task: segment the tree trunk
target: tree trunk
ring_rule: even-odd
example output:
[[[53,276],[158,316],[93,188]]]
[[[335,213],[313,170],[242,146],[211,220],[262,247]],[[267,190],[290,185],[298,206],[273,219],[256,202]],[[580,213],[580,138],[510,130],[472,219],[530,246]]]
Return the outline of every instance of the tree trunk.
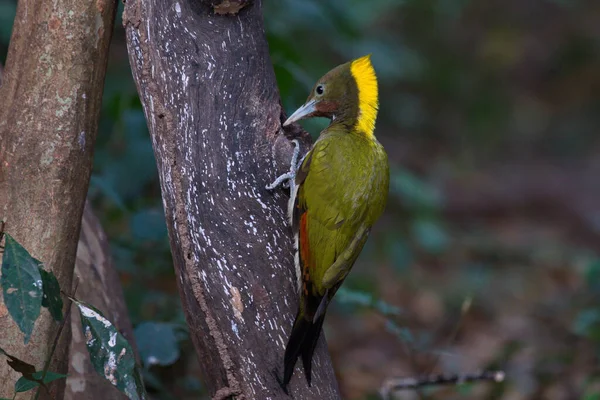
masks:
[[[108,241],[100,224],[88,203],[85,207],[82,221],[81,230],[77,251],[77,258],[75,270],[77,290],[76,297],[99,309],[107,319],[111,321],[130,343],[135,351],[136,347],[132,327],[124,299],[122,287],[112,261]],[[71,315],[72,339],[70,347],[69,366],[65,400],[90,400],[125,399],[128,398],[95,370],[91,363],[89,354],[82,331],[81,322],[79,313],[73,308]]]
[[[204,372],[206,384],[215,398],[274,399],[287,398],[277,382],[283,371],[283,354],[298,302],[291,233],[286,220],[286,197],[282,191],[268,192],[264,187],[289,166],[291,147],[281,128],[282,112],[263,27],[260,1],[222,1],[149,0],[127,2],[124,17],[130,61],[151,134],[161,182],[162,194],[179,289],[193,341]],[[290,385],[294,399],[339,398],[336,380],[323,339],[315,352],[312,385],[309,389],[299,366]]]
[[[21,0],[18,5],[0,96],[0,219],[6,220],[6,230],[34,256],[55,273],[62,288],[68,290],[71,286],[82,213],[87,192],[102,95],[108,50],[114,20],[115,2],[110,0],[79,1],[67,0],[50,2],[42,0]],[[59,326],[44,309],[36,323],[30,342],[25,346],[23,335],[7,313],[0,314],[0,346],[11,354],[42,369]],[[67,323],[50,366],[51,371],[66,373],[71,330]],[[20,376],[4,362],[0,362],[0,397],[12,397],[15,382]],[[53,398],[63,398],[65,380],[59,380],[51,386]],[[26,393],[17,398],[29,398],[32,394]]]

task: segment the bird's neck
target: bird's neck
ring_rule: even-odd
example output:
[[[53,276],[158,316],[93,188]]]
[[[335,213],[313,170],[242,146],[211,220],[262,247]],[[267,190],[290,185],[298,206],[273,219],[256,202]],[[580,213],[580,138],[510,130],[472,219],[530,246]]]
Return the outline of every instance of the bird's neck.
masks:
[[[374,134],[375,122],[377,115],[377,103],[365,103],[361,104],[360,101],[358,103],[350,104],[345,107],[341,107],[336,114],[333,115],[331,119],[330,127],[343,127],[346,131],[366,137],[366,138],[374,140],[375,138]]]
[[[350,65],[350,70],[352,78],[356,87],[356,94],[354,98],[356,106],[355,115],[354,131],[366,135],[369,139],[374,139],[374,131],[378,108],[378,87],[376,75],[370,60],[370,56],[366,56],[353,61]]]

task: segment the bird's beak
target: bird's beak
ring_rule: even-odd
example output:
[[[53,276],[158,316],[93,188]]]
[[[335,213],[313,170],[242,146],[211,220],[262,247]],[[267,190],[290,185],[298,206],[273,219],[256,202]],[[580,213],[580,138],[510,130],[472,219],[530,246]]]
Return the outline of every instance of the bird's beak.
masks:
[[[306,103],[294,112],[283,124],[283,126],[287,126],[294,122],[295,122],[304,118],[316,111],[316,100],[311,100]]]

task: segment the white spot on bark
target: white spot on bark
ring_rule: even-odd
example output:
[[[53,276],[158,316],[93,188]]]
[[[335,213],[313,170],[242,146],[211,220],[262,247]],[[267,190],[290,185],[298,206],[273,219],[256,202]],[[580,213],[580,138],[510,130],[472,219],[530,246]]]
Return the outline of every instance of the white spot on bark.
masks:
[[[79,373],[79,374],[83,374],[85,371],[85,365],[84,365],[86,358],[86,354],[85,354],[81,352],[75,352],[71,357],[71,365],[75,371]]]
[[[233,308],[235,318],[241,323],[244,322],[242,314],[244,310],[244,306],[242,300],[240,292],[236,287],[232,286],[230,288],[230,293],[231,297],[230,301]]]
[[[67,385],[69,385],[71,392],[76,393],[82,393],[86,391],[86,382],[85,378],[80,377],[76,378],[69,376],[67,379]]]
[[[78,141],[81,151],[85,151],[86,140],[85,137],[85,131],[81,131],[78,137]]]

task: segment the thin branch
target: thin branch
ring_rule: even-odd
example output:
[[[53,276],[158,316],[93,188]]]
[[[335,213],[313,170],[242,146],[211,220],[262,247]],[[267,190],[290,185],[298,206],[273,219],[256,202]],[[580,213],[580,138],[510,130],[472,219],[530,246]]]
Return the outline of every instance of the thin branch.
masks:
[[[0,244],[4,238],[5,232],[5,222],[4,220],[0,220]],[[4,249],[4,246],[0,246],[0,248]]]
[[[69,303],[67,310],[62,320],[58,331],[53,342],[52,347],[45,364],[43,370],[41,378],[41,382],[43,383],[50,365],[53,356],[55,351],[58,344],[58,341],[65,325],[70,320],[70,316],[72,307],[72,303]],[[79,282],[76,278],[72,295],[74,297],[76,293]],[[37,400],[41,391],[37,390],[34,399]],[[68,297],[70,296],[64,294]],[[48,390],[45,386],[44,387]]]
[[[472,297],[467,297],[463,302],[461,309],[461,313],[459,319],[456,324],[447,340],[447,344],[448,346],[455,342],[462,327],[466,315],[471,308],[472,302]],[[438,352],[435,359],[430,368],[427,374],[432,374],[439,363],[442,353]]]
[[[506,374],[502,371],[485,371],[480,373],[444,375],[430,375],[416,378],[412,377],[406,378],[396,378],[388,379],[382,386],[380,393],[384,400],[391,399],[394,393],[402,390],[413,389],[420,389],[431,386],[448,385],[459,385],[467,383],[485,381],[491,381],[497,383],[503,382]]]

